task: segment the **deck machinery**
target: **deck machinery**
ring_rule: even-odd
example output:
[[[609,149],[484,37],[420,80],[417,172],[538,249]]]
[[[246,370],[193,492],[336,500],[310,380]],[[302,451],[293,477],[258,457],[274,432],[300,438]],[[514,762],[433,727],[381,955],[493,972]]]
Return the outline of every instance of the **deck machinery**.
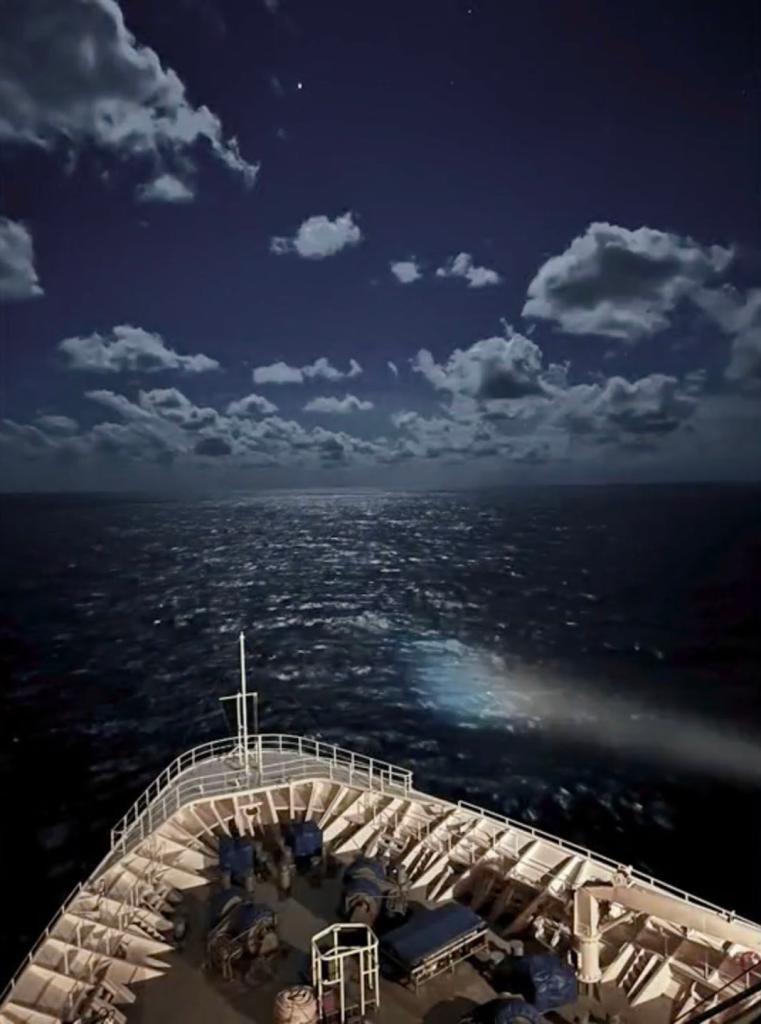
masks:
[[[319,943],[316,962],[325,973],[309,976],[324,1005],[329,994],[341,1020],[340,976],[350,988],[364,978],[365,1016],[379,1024],[437,1024],[468,1017],[477,1022],[496,1000],[504,1020],[512,1013],[493,968],[495,961],[513,957],[518,940],[527,956],[551,955],[573,971],[579,985],[574,999],[550,1010],[554,1020],[639,1024],[693,1024],[711,1019],[726,1024],[749,1024],[761,1014],[761,926],[609,859],[482,808],[434,797],[416,789],[410,771],[310,738],[247,731],[249,695],[242,670],[241,690],[234,698],[239,728],[233,737],[199,746],[178,758],[156,780],[112,831],[110,849],[95,870],[69,895],[0,996],[0,1024],[68,1024],[107,1020],[115,1024],[164,1024],[168,1020],[222,1024],[271,1021],[279,990],[300,978],[296,954],[312,959],[312,939]],[[252,880],[246,864],[236,907],[268,907],[278,944],[278,977],[251,989],[231,969],[232,981],[204,969],[211,899],[219,887],[220,852],[230,838],[283,846],[295,823],[312,823],[297,831],[303,837],[320,833],[323,854],[345,868],[361,857],[372,861],[389,856],[403,871],[406,906],[393,926],[384,912],[384,891],[375,910],[364,900],[372,920],[335,922],[342,899],[342,878],[329,879],[318,889],[298,875],[292,894],[278,893],[269,881]],[[239,920],[220,916],[227,937],[244,934],[249,951],[256,953],[258,911],[248,909],[246,927],[236,933]],[[174,937],[178,913],[189,918],[188,936],[180,948]],[[468,926],[449,932],[440,924],[449,915]],[[360,923],[364,938],[357,946],[345,930]],[[539,1012],[526,995],[513,991],[533,1013]],[[384,963],[398,972],[394,980],[383,976]]]

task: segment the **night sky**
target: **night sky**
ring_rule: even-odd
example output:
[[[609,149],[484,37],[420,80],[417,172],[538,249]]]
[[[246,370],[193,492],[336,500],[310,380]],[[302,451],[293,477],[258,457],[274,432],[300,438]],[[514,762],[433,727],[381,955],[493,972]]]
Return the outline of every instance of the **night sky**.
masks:
[[[0,0],[0,488],[5,489],[253,488],[275,486],[469,486],[519,483],[757,479],[761,468],[761,17],[757,3],[450,0]]]

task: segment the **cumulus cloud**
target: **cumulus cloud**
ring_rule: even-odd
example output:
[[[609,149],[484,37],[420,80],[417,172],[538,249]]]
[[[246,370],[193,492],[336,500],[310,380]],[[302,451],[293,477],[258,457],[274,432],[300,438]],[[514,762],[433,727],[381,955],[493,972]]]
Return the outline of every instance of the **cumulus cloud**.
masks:
[[[241,399],[236,400],[228,404],[226,411],[227,415],[240,418],[245,418],[253,416],[264,416],[274,414],[277,410],[277,406],[265,397],[257,394],[251,394]]]
[[[732,342],[729,361],[725,370],[725,379],[740,390],[749,393],[761,392],[761,288],[752,288],[745,294],[730,285],[720,289],[704,290],[697,300],[702,309],[715,321],[724,333],[732,337]]]
[[[477,342],[465,350],[455,349],[444,364],[438,364],[428,350],[421,349],[413,361],[413,369],[420,373],[437,389],[481,399],[513,399],[543,394],[546,386],[543,379],[542,353],[538,345],[513,331],[509,337],[492,337]]]
[[[225,138],[219,117],[206,106],[195,106],[188,100],[184,83],[173,69],[164,67],[156,51],[139,43],[125,25],[117,0],[79,0],[75,3],[63,3],[59,0],[27,0],[3,6],[3,33],[0,37],[0,140],[29,144],[49,149],[62,144],[74,152],[90,146],[161,168],[192,165],[196,149],[204,147],[249,186],[254,182],[259,167],[244,160],[234,137]]]
[[[342,371],[333,366],[326,357],[319,357],[313,363],[298,367],[292,366],[282,361],[267,365],[256,367],[253,372],[253,379],[256,384],[303,384],[306,380],[319,379],[334,381],[346,378],[354,378],[362,374],[362,367],[354,358],[350,359],[348,371]]]
[[[584,234],[574,239],[566,251],[543,264],[530,284],[522,315],[552,321],[561,330],[570,334],[589,334],[615,338],[625,342],[633,342],[669,327],[670,315],[682,299],[699,297],[707,284],[727,269],[733,257],[733,250],[716,245],[704,246],[689,238],[644,227],[633,230],[605,223],[592,223]]]
[[[351,394],[346,394],[343,399],[332,396],[322,396],[316,397],[307,402],[303,407],[305,412],[339,414],[345,415],[354,412],[367,411],[373,408],[373,402],[362,400]]]
[[[126,419],[141,420],[149,418],[149,413],[131,401],[125,396],[114,392],[108,389],[95,389],[86,392],[85,397],[121,415]]]
[[[194,191],[183,181],[171,174],[166,173],[158,176],[150,182],[140,185],[137,190],[137,197],[140,202],[153,202],[184,203],[192,201],[195,197]]]
[[[40,296],[44,294],[35,269],[32,235],[24,225],[0,216],[0,301],[20,301]]]
[[[730,359],[725,372],[725,376],[728,381],[738,386],[742,390],[753,393],[761,393],[761,324],[759,326],[745,331],[737,335],[733,341]]]
[[[301,368],[291,366],[282,361],[257,367],[253,371],[253,379],[256,384],[301,384],[304,380],[304,375]]]
[[[270,248],[273,253],[280,255],[294,252],[301,257],[311,259],[322,259],[335,254],[347,247],[357,245],[363,237],[359,227],[354,221],[351,211],[332,220],[324,215],[312,216],[302,223],[292,238],[280,236],[271,239]]]
[[[48,433],[56,435],[65,436],[76,434],[79,429],[79,425],[76,420],[64,415],[48,414],[43,414],[36,417],[36,422],[42,429]]]
[[[138,398],[138,406],[143,411],[179,425],[189,431],[198,431],[208,427],[216,427],[220,421],[220,414],[213,408],[196,406],[177,388],[145,390],[140,390]]]
[[[655,373],[631,382],[617,375],[601,383],[575,386],[558,396],[557,407],[553,412],[554,422],[562,422],[573,432],[581,434],[594,434],[604,441],[620,440],[622,435],[664,435],[676,430],[695,410],[696,400],[689,388],[673,376]]]
[[[390,271],[402,285],[412,283],[422,277],[420,265],[414,257],[410,257],[405,260],[395,261],[390,263]]]
[[[167,346],[160,335],[129,325],[118,325],[106,336],[97,333],[64,339],[58,347],[68,357],[70,369],[84,371],[110,373],[129,371],[150,373],[168,370],[175,370],[187,373],[199,373],[219,369],[219,362],[202,354],[184,356]]]
[[[449,260],[441,267],[437,269],[436,276],[441,278],[446,277],[457,277],[465,279],[471,289],[500,284],[502,279],[496,271],[482,266],[476,266],[471,255],[465,252],[461,252]]]

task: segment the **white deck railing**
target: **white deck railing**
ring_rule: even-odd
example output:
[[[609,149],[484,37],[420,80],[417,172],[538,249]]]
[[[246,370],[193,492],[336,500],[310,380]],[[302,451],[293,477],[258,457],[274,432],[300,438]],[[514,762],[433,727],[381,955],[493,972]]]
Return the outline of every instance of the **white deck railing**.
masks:
[[[312,778],[327,778],[364,789],[415,799],[433,799],[429,795],[413,790],[411,771],[338,747],[309,738],[282,734],[261,734],[250,737],[248,767],[244,767],[241,747],[237,737],[214,741],[194,748],[174,760],[142,794],[111,832],[111,845],[107,854],[88,879],[78,884],[63,903],[0,995],[0,1009],[11,995],[19,976],[51,933],[68,906],[91,881],[159,827],[182,807],[197,800]],[[541,840],[616,870],[628,870],[632,878],[671,894],[689,903],[761,930],[758,924],[643,873],[626,868],[618,862],[590,850],[494,812],[463,801],[456,804],[434,797],[445,808],[458,808],[474,819],[491,820],[520,834]]]
[[[181,755],[147,788],[111,832],[111,851],[120,855],[156,828],[180,807],[193,800],[226,792],[272,785],[292,779],[311,777],[326,777],[372,790],[406,795],[412,787],[412,772],[373,758],[309,738],[284,734],[259,734],[248,739],[248,770],[243,767],[242,748],[237,736],[207,743]]]
[[[761,925],[696,896],[627,865],[591,850],[485,808],[460,800],[456,805],[476,818],[491,820],[531,838],[538,839],[605,866],[615,871],[623,871],[634,880],[664,891],[688,903],[720,915],[725,919],[739,922],[757,929],[761,939]]]

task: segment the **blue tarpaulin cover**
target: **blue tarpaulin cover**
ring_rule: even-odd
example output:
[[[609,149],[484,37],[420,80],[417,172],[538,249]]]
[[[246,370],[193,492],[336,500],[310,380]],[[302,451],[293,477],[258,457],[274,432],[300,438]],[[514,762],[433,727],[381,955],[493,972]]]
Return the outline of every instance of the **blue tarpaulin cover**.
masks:
[[[232,888],[228,888],[214,893],[211,899],[210,906],[210,917],[212,925],[216,925],[220,920],[224,916],[237,904],[241,902],[243,895],[240,891]]]
[[[234,881],[243,882],[247,873],[253,870],[254,864],[254,852],[251,840],[239,837],[222,836],[219,841],[219,864],[221,871],[229,871]]]
[[[291,821],[284,827],[284,837],[286,842],[291,848],[295,857],[300,858],[306,858],[322,854],[322,832],[317,823],[311,820]]]
[[[274,925],[275,914],[266,904],[255,903],[243,893],[235,889],[226,889],[213,894],[211,902],[211,920],[212,926],[217,925],[224,918],[229,925],[231,931],[236,934],[249,930],[260,920],[265,918],[270,919]]]
[[[247,901],[237,905],[231,913],[231,930],[233,934],[240,934],[249,930],[261,921],[266,921],[274,926],[275,917],[273,911],[265,904],[259,904]]]
[[[381,943],[382,948],[394,958],[409,969],[414,967],[443,947],[477,929],[485,929],[485,922],[470,909],[457,903],[452,903],[436,908],[422,911],[414,915],[408,922],[384,936]]]
[[[521,999],[499,999],[492,1000],[476,1008],[470,1017],[475,1024],[513,1024],[513,1022],[530,1022],[530,1024],[541,1024],[543,1019],[537,1009]]]
[[[498,973],[510,991],[518,992],[530,1001],[540,1013],[574,1002],[577,997],[577,980],[573,969],[553,954],[537,954],[523,957],[507,958],[500,966]]]
[[[346,868],[343,878],[345,884],[351,879],[358,875],[366,877],[374,875],[380,881],[384,881],[386,877],[386,872],[384,864],[380,860],[376,859],[359,856]]]
[[[363,894],[379,900],[382,896],[382,891],[378,882],[368,878],[355,877],[347,880],[344,884],[343,889],[345,897],[349,897],[355,894]]]

